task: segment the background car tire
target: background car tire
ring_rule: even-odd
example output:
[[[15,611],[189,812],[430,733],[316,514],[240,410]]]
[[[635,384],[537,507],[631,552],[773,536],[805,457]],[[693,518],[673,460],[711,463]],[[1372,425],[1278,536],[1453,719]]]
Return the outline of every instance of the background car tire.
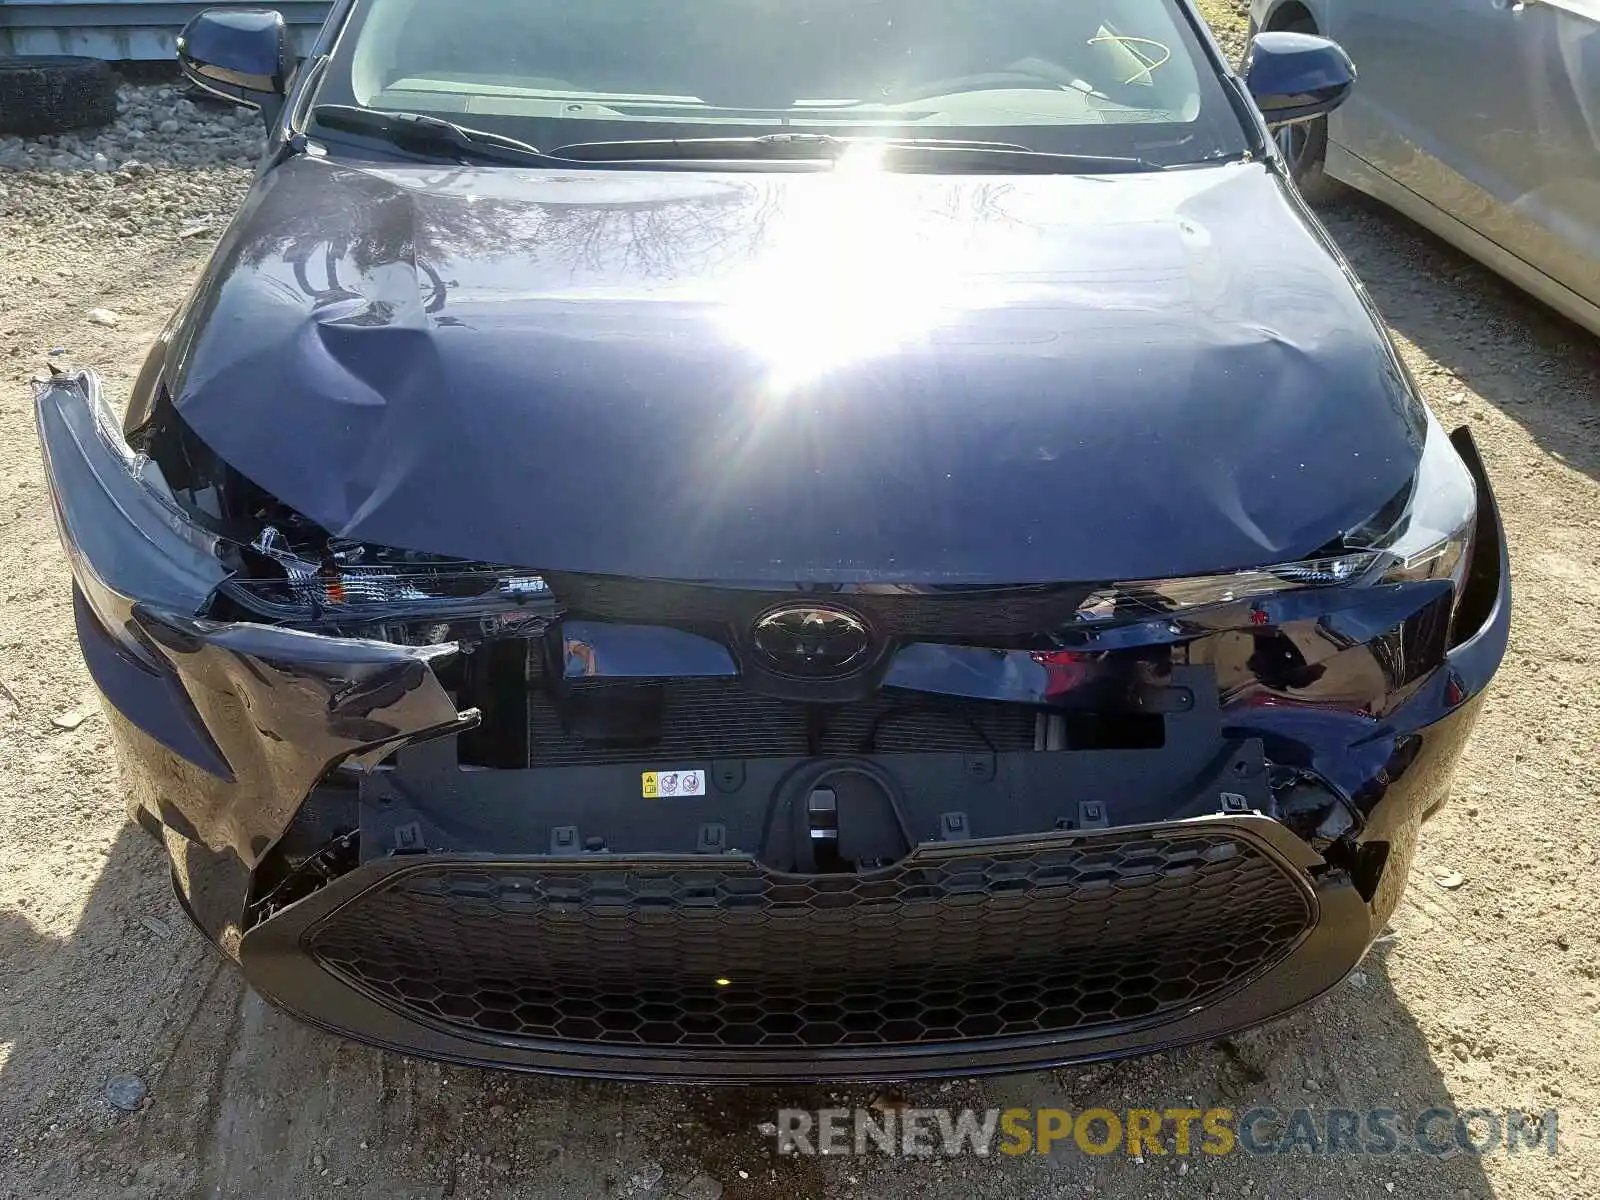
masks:
[[[107,124],[117,116],[117,77],[107,63],[97,59],[68,56],[38,56],[30,57],[0,57],[0,133],[36,136]]]
[[[1329,119],[1325,116],[1313,121],[1277,130],[1275,136],[1293,178],[1305,200],[1312,205],[1324,205],[1338,200],[1344,193],[1344,187],[1325,173],[1328,142]],[[1275,30],[1312,34],[1319,32],[1313,21],[1302,18],[1270,26]]]
[[[1276,131],[1276,139],[1298,189],[1309,204],[1318,205],[1334,202],[1345,192],[1342,185],[1328,176],[1325,169],[1328,140],[1328,119],[1323,117],[1314,121]]]

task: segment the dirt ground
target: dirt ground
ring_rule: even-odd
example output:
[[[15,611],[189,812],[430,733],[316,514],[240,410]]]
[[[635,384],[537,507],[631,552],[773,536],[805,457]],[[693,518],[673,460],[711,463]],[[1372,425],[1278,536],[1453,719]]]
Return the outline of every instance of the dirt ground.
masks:
[[[130,195],[161,195],[157,217],[129,221],[109,196],[0,171],[0,1197],[318,1196],[391,1197],[929,1197],[1244,1196],[1265,1198],[1600,1196],[1600,889],[1596,885],[1600,748],[1600,345],[1398,218],[1360,204],[1330,210],[1326,219],[1389,322],[1429,402],[1448,425],[1471,425],[1494,478],[1511,539],[1517,606],[1510,652],[1445,811],[1428,828],[1403,909],[1358,976],[1298,1016],[1235,1041],[1122,1064],[907,1089],[912,1101],[937,1106],[1274,1107],[1559,1109],[1560,1154],[1351,1157],[1034,1157],[917,1164],[876,1159],[777,1159],[756,1126],[781,1108],[868,1102],[875,1089],[677,1089],[555,1081],[440,1067],[350,1046],[270,1011],[186,929],[155,846],[127,824],[107,740],[71,631],[67,567],[52,528],[26,386],[53,349],[101,371],[122,400],[147,346],[200,267],[244,171],[158,169],[132,182]],[[106,1102],[107,1082],[127,1074],[148,1083],[146,1105],[128,1114]],[[89,323],[97,305],[121,315],[114,328]]]

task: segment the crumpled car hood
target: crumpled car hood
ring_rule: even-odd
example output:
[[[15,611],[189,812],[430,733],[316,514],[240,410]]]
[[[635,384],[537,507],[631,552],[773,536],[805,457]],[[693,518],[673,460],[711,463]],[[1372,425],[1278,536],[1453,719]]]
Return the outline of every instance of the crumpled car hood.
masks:
[[[1123,177],[940,177],[844,170],[816,173],[552,172],[446,166],[358,167],[302,156],[265,175],[228,233],[178,330],[168,381],[176,406],[201,439],[257,484],[341,537],[533,568],[704,580],[968,583],[1125,580],[1212,572],[1302,557],[1368,518],[1405,485],[1419,455],[1420,411],[1363,298],[1263,166],[1249,164]]]

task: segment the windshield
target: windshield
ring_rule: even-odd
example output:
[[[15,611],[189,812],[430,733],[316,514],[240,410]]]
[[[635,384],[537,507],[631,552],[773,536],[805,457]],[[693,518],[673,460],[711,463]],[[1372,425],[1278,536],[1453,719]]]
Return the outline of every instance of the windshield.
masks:
[[[1244,129],[1179,0],[581,0],[365,0],[348,19],[315,100],[432,115],[547,147],[611,139],[750,136],[782,131],[963,140],[992,139],[1054,153],[1123,155],[1167,166],[1234,155],[1246,149]]]

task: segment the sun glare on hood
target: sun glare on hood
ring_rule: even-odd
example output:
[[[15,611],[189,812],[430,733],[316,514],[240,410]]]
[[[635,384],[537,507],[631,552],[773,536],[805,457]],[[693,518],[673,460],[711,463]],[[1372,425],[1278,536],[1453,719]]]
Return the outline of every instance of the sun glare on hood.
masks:
[[[816,187],[796,187],[786,202],[785,219],[754,260],[731,281],[724,325],[727,333],[767,363],[764,398],[780,399],[801,386],[849,364],[891,353],[900,347],[926,340],[951,312],[973,309],[977,252],[971,233],[956,206],[968,205],[953,188],[950,214],[904,205],[907,177],[881,169],[882,150],[866,145],[847,152],[832,172],[815,177]]]

